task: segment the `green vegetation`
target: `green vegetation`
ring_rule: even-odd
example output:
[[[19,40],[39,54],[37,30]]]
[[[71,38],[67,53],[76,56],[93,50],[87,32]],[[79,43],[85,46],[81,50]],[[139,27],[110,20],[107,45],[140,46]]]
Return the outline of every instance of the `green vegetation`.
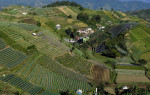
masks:
[[[6,43],[1,39],[0,40],[0,49],[4,49],[2,48],[6,47]]]
[[[70,6],[81,7],[83,7],[75,2],[65,1],[59,1],[61,2],[57,1],[54,3],[50,4],[46,6],[42,6],[45,8],[46,7],[51,7],[64,6]]]
[[[20,52],[15,51],[11,48],[6,48],[5,50],[1,51],[0,52],[0,61],[1,63],[0,64],[3,65],[8,68],[11,68],[19,64],[28,57]]]
[[[144,10],[140,10],[128,12],[126,13],[134,16],[136,16],[145,20],[149,22],[150,22],[150,9],[142,9]]]
[[[145,67],[141,66],[130,66],[120,65],[116,65],[116,69],[124,69],[137,70],[145,70]]]
[[[67,67],[69,67],[77,71],[78,72],[80,72],[82,74],[89,75],[90,73],[90,69],[92,64],[81,58],[77,56],[72,56],[69,54],[67,54],[56,58],[57,61]]]
[[[16,86],[24,90],[33,95],[34,94],[40,93],[39,92],[43,89],[40,87],[35,86],[30,83],[26,82],[27,81],[20,79],[22,78],[19,78],[14,75],[8,75],[4,77],[0,77],[0,81],[1,80],[5,82],[9,82],[8,83],[14,86]]]
[[[148,82],[150,63],[149,54],[150,48],[149,39],[150,29],[147,22],[143,20],[136,17],[130,16],[122,12],[116,11],[113,8],[111,11],[101,10],[92,10],[81,6],[72,2],[65,1],[61,1],[49,5],[45,8],[36,8],[20,6],[12,6],[2,11],[0,16],[0,20],[3,19],[0,23],[0,79],[8,85],[11,85],[17,89],[21,89],[15,93],[21,93],[26,92],[32,94],[52,94],[56,95],[65,94],[70,94],[74,95],[77,89],[81,89],[83,91],[83,95],[93,94],[95,87],[94,83],[97,83],[97,80],[104,83],[98,84],[99,93],[103,94],[104,93],[108,94],[104,90],[105,86],[109,86],[109,83],[114,83],[115,87],[118,83],[139,82]],[[88,36],[90,40],[80,43],[79,41],[72,43],[65,41],[67,39],[71,39],[76,40],[76,37],[83,37]],[[95,31],[93,34],[79,34],[76,30],[83,29],[88,29],[91,28]],[[59,30],[55,29],[57,24],[61,26]],[[22,12],[27,12],[27,15],[23,15]],[[136,63],[137,65],[133,65],[130,63]],[[125,78],[129,79],[127,82]],[[12,11],[15,9],[14,14]],[[137,76],[137,81],[135,80]],[[33,90],[37,88],[40,89]],[[26,87],[31,86],[28,88]]]
[[[91,27],[95,29],[96,28],[96,24],[101,22],[101,18],[100,15],[94,15],[90,18],[89,14],[85,13],[79,13],[77,17],[77,19],[82,21],[86,23]]]

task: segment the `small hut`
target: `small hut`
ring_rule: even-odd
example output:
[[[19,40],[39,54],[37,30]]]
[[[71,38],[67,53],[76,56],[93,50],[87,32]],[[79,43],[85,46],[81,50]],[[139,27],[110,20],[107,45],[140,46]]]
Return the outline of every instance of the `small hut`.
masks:
[[[57,30],[60,30],[61,28],[60,24],[57,24],[56,27]]]
[[[79,88],[76,92],[77,95],[82,95],[82,90],[80,89]]]

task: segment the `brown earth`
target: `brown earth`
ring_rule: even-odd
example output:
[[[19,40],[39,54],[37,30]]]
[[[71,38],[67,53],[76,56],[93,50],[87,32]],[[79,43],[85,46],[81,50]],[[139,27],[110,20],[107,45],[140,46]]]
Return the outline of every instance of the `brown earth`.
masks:
[[[93,81],[97,82],[95,83],[105,82],[109,82],[110,80],[110,73],[108,69],[103,67],[99,65],[93,65],[93,67],[91,69],[91,74]]]
[[[19,21],[25,23],[30,24],[37,25],[37,23],[34,19],[30,18],[26,18]]]
[[[150,80],[144,75],[132,75],[122,74],[118,74],[117,77],[117,81],[116,79],[117,83],[123,83],[136,82],[150,82]]]

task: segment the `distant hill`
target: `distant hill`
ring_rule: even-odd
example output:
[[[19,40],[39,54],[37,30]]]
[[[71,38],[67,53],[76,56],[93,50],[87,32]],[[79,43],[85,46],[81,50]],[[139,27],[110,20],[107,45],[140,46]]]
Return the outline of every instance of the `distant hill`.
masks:
[[[127,13],[131,15],[139,17],[149,22],[150,22],[150,9],[144,9],[142,10],[135,11],[127,12]]]
[[[119,0],[122,1],[139,1],[146,2],[150,2],[149,0]]]
[[[146,9],[150,8],[149,4],[150,6],[150,4],[145,2],[139,1],[128,1],[112,0],[70,0],[68,1],[73,1],[80,4],[85,7],[93,9],[98,9],[102,7],[105,9],[109,9],[114,8],[115,10],[124,11],[130,11],[142,9]],[[0,8],[12,5],[24,5],[29,6],[40,7],[45,5],[49,5],[47,4],[52,3],[58,1],[63,1],[61,0],[1,0],[0,3]],[[64,0],[67,1],[69,0]]]

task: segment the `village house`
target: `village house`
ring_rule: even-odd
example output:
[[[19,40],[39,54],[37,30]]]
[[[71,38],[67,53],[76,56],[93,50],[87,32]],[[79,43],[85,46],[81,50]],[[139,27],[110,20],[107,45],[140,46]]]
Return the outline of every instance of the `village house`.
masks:
[[[89,34],[95,33],[93,32],[95,31],[91,28],[86,28],[85,31]]]
[[[36,33],[32,33],[33,36],[37,36],[37,34]]]
[[[27,13],[25,12],[22,13],[23,15],[27,15]]]
[[[61,28],[60,24],[57,24],[56,27],[57,30],[60,30]]]
[[[113,21],[108,21],[109,24],[113,23],[111,22]]]
[[[98,24],[96,25],[99,30],[101,30],[105,29],[105,26],[103,26]]]
[[[84,30],[86,29],[79,29],[76,31],[80,33],[78,34],[83,34],[83,33],[87,34],[88,33]]]
[[[127,86],[123,86],[123,90],[127,90],[129,88]]]
[[[82,95],[82,90],[80,89],[79,88],[76,92],[77,95]]]
[[[78,42],[76,40],[72,39],[63,39],[67,42],[73,43]]]
[[[77,32],[79,32],[81,34],[90,34],[94,33],[94,30],[91,28],[81,28],[83,29],[78,29]]]

